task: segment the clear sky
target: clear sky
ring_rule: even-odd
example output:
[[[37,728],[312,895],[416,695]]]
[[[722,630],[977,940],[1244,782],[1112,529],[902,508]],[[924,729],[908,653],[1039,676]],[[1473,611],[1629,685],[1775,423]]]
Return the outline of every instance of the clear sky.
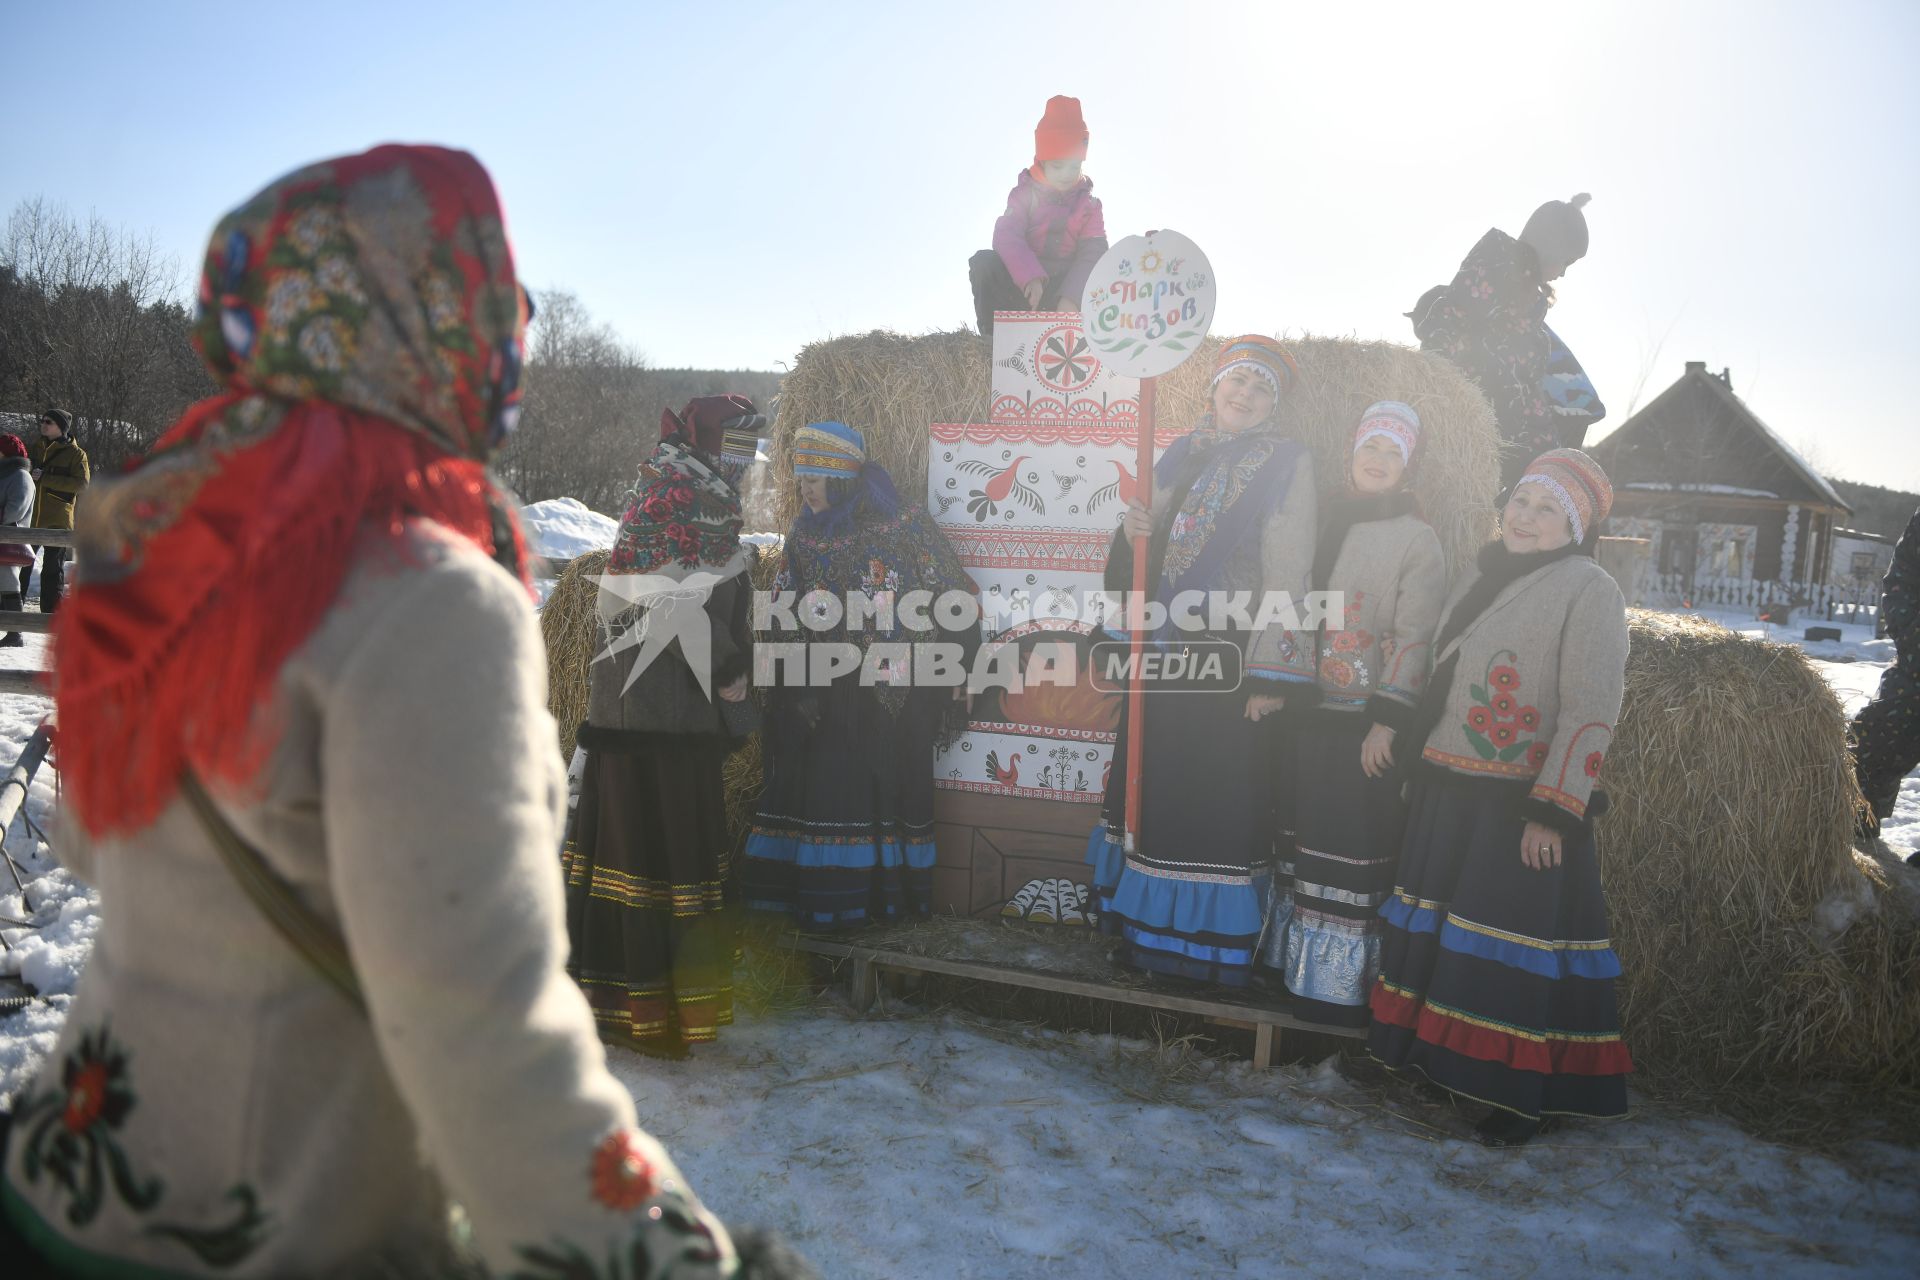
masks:
[[[1412,339],[1402,314],[1493,225],[1516,233],[1538,201],[1590,190],[1591,254],[1562,280],[1552,323],[1586,365],[1619,424],[1644,378],[1643,404],[1695,358],[1732,371],[1734,390],[1827,473],[1920,490],[1916,408],[1889,388],[1920,348],[1920,3],[1813,3],[1095,3],[491,4],[3,3],[0,18],[13,86],[0,135],[0,211],[37,194],[152,234],[191,266],[219,213],[295,164],[389,140],[442,142],[478,153],[501,186],[524,276],[535,286],[567,286],[659,365],[781,368],[808,340],[875,327],[917,331],[970,323],[965,258],[986,242],[1050,93],[1079,95],[1092,133],[1088,164],[1114,235],[1171,226],[1206,248],[1221,286],[1217,329]]]

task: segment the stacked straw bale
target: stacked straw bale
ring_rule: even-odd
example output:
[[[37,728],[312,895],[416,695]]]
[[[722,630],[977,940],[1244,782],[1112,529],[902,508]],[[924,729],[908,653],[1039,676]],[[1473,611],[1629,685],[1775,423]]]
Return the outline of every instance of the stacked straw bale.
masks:
[[[1627,1039],[1646,1083],[1725,1100],[1763,1101],[1785,1090],[1825,1084],[1920,1087],[1920,928],[1908,869],[1853,852],[1852,832],[1858,797],[1847,753],[1845,716],[1831,688],[1798,648],[1745,638],[1707,621],[1638,611],[1630,613],[1631,648],[1623,709],[1603,778],[1615,805],[1597,829],[1615,942],[1626,973],[1620,990]]]
[[[561,758],[571,761],[578,727],[586,718],[589,698],[588,671],[600,644],[596,614],[599,576],[604,572],[610,552],[598,549],[575,558],[558,581],[541,612],[541,628],[547,656],[549,688],[548,707],[558,725]]]
[[[1491,409],[1477,388],[1445,360],[1397,344],[1308,337],[1285,342],[1301,370],[1301,383],[1281,402],[1280,417],[1287,429],[1312,446],[1323,495],[1339,494],[1349,467],[1352,432],[1367,404],[1384,399],[1404,400],[1420,413],[1425,431],[1413,487],[1456,572],[1492,534],[1498,473],[1497,434]],[[886,467],[903,493],[925,500],[929,425],[986,421],[990,397],[990,343],[967,330],[912,338],[878,331],[814,343],[803,350],[783,385],[774,432],[774,515],[783,530],[796,514],[789,446],[796,429],[810,421],[841,420],[865,432],[871,457]],[[1207,386],[1221,339],[1213,338],[1192,359],[1158,381],[1159,425],[1185,431],[1206,409]]]

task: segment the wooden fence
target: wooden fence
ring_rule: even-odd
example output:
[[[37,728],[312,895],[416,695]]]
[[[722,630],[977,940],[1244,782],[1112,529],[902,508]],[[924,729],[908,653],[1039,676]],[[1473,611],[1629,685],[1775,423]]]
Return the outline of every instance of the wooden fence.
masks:
[[[26,528],[0,528],[0,542],[35,547],[57,546],[71,548],[77,544],[73,530]],[[50,672],[37,669],[0,669],[0,694],[45,694],[50,692]],[[0,610],[0,632],[46,633],[51,630],[52,618],[46,614],[21,610]]]
[[[1771,608],[1788,608],[1809,618],[1854,621],[1870,624],[1877,618],[1881,592],[1879,584],[1837,583],[1788,583],[1774,580],[1692,577],[1675,573],[1651,576],[1647,581],[1646,598],[1650,605],[1699,609],[1722,609],[1758,612]]]

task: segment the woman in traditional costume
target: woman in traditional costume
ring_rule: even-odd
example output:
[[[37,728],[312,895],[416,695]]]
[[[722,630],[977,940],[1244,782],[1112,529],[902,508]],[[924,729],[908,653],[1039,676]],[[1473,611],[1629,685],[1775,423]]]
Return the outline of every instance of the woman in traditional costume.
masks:
[[[937,737],[960,724],[965,685],[915,685],[914,644],[941,643],[964,670],[978,646],[977,610],[957,607],[943,624],[933,602],[957,592],[969,607],[976,588],[922,505],[901,500],[884,468],[867,460],[863,434],[838,422],[801,427],[791,448],[802,507],[785,542],[775,597],[796,605],[799,630],[772,639],[848,647],[864,657],[860,669],[812,687],[793,671],[771,690],[763,746],[767,777],[745,848],[745,895],[748,908],[786,913],[803,928],[823,930],[922,918],[930,915],[933,865],[933,751]],[[847,605],[857,597],[873,604],[855,621]],[[971,626],[951,624],[965,613],[975,618]]]
[[[588,1004],[568,974],[558,847],[565,793],[518,521],[485,470],[517,416],[526,309],[492,181],[471,155],[432,147],[388,146],[303,168],[273,183],[218,224],[204,264],[194,342],[222,390],[191,408],[132,472],[96,485],[80,517],[81,580],[58,618],[56,694],[65,800],[61,862],[98,889],[102,909],[92,955],[45,1068],[14,1100],[0,1204],[15,1230],[61,1274],[219,1275],[464,1274],[448,1230],[450,1202],[462,1206],[476,1261],[492,1274],[736,1275],[740,1258],[608,1072]]]
[[[1611,945],[1592,826],[1605,798],[1596,788],[1622,699],[1628,641],[1622,592],[1590,555],[1613,494],[1603,469],[1577,449],[1543,453],[1528,465],[1502,513],[1502,537],[1480,551],[1476,569],[1455,589],[1435,642],[1436,666],[1403,758],[1419,747],[1409,798],[1409,819],[1394,891],[1384,904],[1381,973],[1373,989],[1369,1049],[1390,1067],[1413,1069],[1451,1092],[1489,1107],[1478,1134],[1490,1146],[1524,1143],[1548,1116],[1623,1116],[1631,1058],[1621,1038],[1614,983],[1621,969]]]
[[[1431,642],[1447,588],[1442,548],[1407,487],[1420,437],[1419,415],[1405,403],[1384,400],[1366,410],[1355,433],[1346,495],[1332,503],[1319,529],[1311,587],[1338,602],[1318,640],[1319,706],[1287,724],[1298,749],[1287,753],[1291,771],[1278,779],[1295,820],[1293,844],[1282,846],[1268,931],[1261,944],[1261,963],[1280,977],[1302,1016],[1332,1025],[1364,1026],[1379,953],[1378,908],[1391,890],[1405,824],[1404,775],[1393,763],[1393,740],[1411,723],[1428,670]]]
[[[567,968],[588,994],[603,1040],[655,1054],[680,1057],[690,1043],[712,1040],[732,1019],[732,970],[737,951],[736,916],[727,896],[730,849],[721,768],[736,739],[725,709],[746,707],[751,656],[749,553],[741,544],[742,510],[738,488],[764,420],[743,396],[721,395],[696,398],[679,414],[663,413],[660,442],[640,469],[600,586],[601,649],[590,670],[588,719],[577,734],[586,755],[580,801],[564,853],[571,955]]]
[[[1236,338],[1224,347],[1214,369],[1208,410],[1192,431],[1169,447],[1153,470],[1151,503],[1132,503],[1105,570],[1109,591],[1127,590],[1132,582],[1132,537],[1149,538],[1148,580],[1153,601],[1170,606],[1177,596],[1242,593],[1253,628],[1233,619],[1205,634],[1165,629],[1149,643],[1177,648],[1211,640],[1231,643],[1242,653],[1245,679],[1236,689],[1196,685],[1147,697],[1141,825],[1132,852],[1124,847],[1126,724],[1115,750],[1103,818],[1091,834],[1088,855],[1102,928],[1124,938],[1123,959],[1150,971],[1235,985],[1248,983],[1265,914],[1274,854],[1274,724],[1264,722],[1286,704],[1298,710],[1317,701],[1312,630],[1300,630],[1313,557],[1316,505],[1312,459],[1304,444],[1281,431],[1274,412],[1299,375],[1283,346],[1258,335]],[[1262,606],[1285,603],[1291,613]]]

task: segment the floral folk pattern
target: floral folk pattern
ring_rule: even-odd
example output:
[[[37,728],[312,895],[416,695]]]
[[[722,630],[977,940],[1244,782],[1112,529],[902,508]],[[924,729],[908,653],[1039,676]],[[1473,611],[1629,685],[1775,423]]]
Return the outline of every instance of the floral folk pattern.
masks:
[[[1326,681],[1340,688],[1350,688],[1357,684],[1364,688],[1372,683],[1372,674],[1365,657],[1374,647],[1376,636],[1360,626],[1364,592],[1352,592],[1345,606],[1342,627],[1328,634],[1321,650],[1320,676]]]
[[[63,1061],[59,1087],[24,1095],[13,1121],[23,1145],[21,1171],[27,1186],[37,1186],[43,1175],[66,1196],[65,1217],[72,1227],[85,1228],[95,1221],[110,1191],[132,1214],[143,1215],[158,1207],[165,1194],[160,1177],[138,1177],[118,1135],[137,1102],[128,1071],[128,1056],[104,1026],[84,1034]],[[263,1240],[269,1224],[251,1187],[243,1183],[230,1188],[227,1198],[237,1203],[237,1216],[232,1222],[208,1228],[156,1222],[146,1227],[147,1234],[172,1240],[191,1250],[206,1266],[221,1270],[245,1260]]]
[[[1493,656],[1481,682],[1469,690],[1474,703],[1466,715],[1465,730],[1469,742],[1483,759],[1510,763],[1526,754],[1528,764],[1536,767],[1545,760],[1546,744],[1529,741],[1540,727],[1540,713],[1535,706],[1521,703],[1518,692],[1523,682],[1515,664],[1518,655],[1507,649]]]

